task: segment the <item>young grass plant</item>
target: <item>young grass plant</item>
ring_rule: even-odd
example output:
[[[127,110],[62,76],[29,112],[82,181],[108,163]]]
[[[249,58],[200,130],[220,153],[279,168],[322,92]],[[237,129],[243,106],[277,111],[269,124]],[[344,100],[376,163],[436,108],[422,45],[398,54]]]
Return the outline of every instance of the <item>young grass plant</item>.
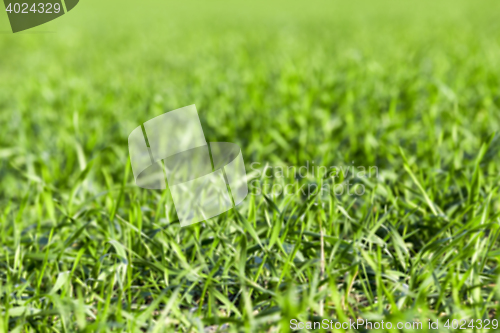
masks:
[[[499,110],[498,3],[483,1],[474,5],[465,1],[407,4],[390,2],[354,4],[322,3],[305,7],[299,3],[213,4],[178,4],[121,2],[119,16],[115,7],[90,1],[70,14],[50,24],[61,25],[55,34],[29,34],[1,37],[0,118],[5,125],[0,136],[0,332],[289,332],[291,320],[347,322],[351,320],[422,323],[423,329],[404,328],[399,332],[429,331],[428,322],[439,321],[439,331],[454,331],[443,326],[447,320],[490,320],[498,317],[500,291],[498,287],[499,235]],[[154,116],[195,102],[208,141],[237,142],[243,150],[251,193],[241,205],[215,218],[183,228],[176,222],[168,192],[141,189],[134,185],[126,140],[131,130]],[[338,174],[338,178],[293,174],[283,181],[298,183],[289,194],[259,192],[255,184],[272,186],[284,180],[261,173],[264,166],[305,166],[313,163],[317,166],[377,166],[377,178]],[[333,186],[346,180],[365,188],[362,195],[321,191],[321,184]]]

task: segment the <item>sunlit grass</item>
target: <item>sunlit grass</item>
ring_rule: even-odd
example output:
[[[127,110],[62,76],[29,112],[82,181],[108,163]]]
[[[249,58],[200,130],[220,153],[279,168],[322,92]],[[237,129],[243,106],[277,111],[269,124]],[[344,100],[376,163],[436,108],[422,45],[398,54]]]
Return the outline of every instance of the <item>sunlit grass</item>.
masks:
[[[442,331],[445,320],[498,318],[499,202],[499,110],[500,62],[498,4],[484,1],[408,4],[388,2],[347,5],[319,3],[315,6],[295,3],[191,5],[121,2],[121,8],[85,1],[71,13],[41,29],[58,31],[51,34],[0,35],[0,196],[0,330],[15,332],[143,332],[241,332],[287,331],[293,318],[304,321],[364,319],[395,322],[439,320]],[[137,125],[162,113],[195,103],[208,141],[233,142],[240,144],[251,180],[266,184],[276,180],[260,176],[251,166],[303,166],[309,163],[324,166],[377,166],[379,177],[352,179],[365,187],[364,195],[250,195],[238,208],[209,221],[182,228],[165,208],[170,203],[168,193],[136,188],[128,159],[127,136]],[[287,179],[304,186],[343,181],[310,175]]]

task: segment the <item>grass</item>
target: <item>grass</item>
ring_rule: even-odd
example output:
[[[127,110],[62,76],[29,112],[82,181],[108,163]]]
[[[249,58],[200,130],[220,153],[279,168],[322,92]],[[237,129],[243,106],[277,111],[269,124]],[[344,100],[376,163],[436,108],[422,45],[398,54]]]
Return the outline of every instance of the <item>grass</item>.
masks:
[[[0,36],[0,171],[0,331],[21,332],[216,332],[288,332],[291,318],[301,321],[353,319],[418,322],[439,321],[441,332],[447,319],[474,320],[499,317],[499,173],[500,75],[498,3],[491,1],[400,2],[312,3],[196,3],[180,4],[128,1],[105,4],[92,0],[81,2],[70,14],[26,33]],[[361,196],[323,194],[251,195],[237,209],[205,222],[182,228],[176,223],[167,223],[169,194],[135,187],[128,158],[127,136],[135,127],[161,113],[196,103],[207,140],[239,143],[253,184],[275,184],[280,180],[261,176],[250,165],[266,166],[303,166],[309,163],[324,166],[377,166],[379,177],[353,177],[352,181],[365,187]],[[333,180],[311,175],[296,178],[299,186],[331,185]],[[9,30],[5,14],[1,14],[0,29]]]

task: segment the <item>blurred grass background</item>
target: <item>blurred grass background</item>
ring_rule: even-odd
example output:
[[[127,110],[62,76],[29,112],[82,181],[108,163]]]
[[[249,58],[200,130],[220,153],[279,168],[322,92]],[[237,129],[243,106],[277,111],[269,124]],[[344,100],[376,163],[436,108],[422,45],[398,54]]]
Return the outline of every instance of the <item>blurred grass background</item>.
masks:
[[[288,331],[290,318],[306,320],[362,318],[393,321],[467,319],[497,318],[499,293],[498,286],[499,140],[495,135],[499,125],[499,3],[494,1],[402,1],[227,2],[85,1],[59,19],[26,32],[11,35],[6,13],[0,15],[0,172],[0,305],[3,315],[0,330],[17,332],[116,331],[189,332]],[[325,202],[313,197],[249,197],[237,210],[186,229],[166,222],[166,193],[136,189],[128,163],[127,136],[137,125],[163,113],[192,103],[197,106],[207,140],[237,142],[242,148],[247,168],[253,162],[302,166],[309,160],[325,166],[350,164],[379,167],[381,179],[363,179],[368,193],[360,197],[332,196]],[[318,183],[322,180],[306,177],[301,184]]]

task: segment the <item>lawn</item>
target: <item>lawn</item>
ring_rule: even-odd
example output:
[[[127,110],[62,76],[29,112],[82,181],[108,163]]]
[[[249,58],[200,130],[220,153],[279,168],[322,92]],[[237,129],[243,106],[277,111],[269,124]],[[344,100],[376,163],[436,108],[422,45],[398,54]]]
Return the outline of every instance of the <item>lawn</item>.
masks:
[[[225,2],[96,1],[85,0],[63,17],[26,32],[11,34],[6,13],[0,14],[0,226],[0,332],[290,332],[296,322],[344,323],[359,320],[393,324],[372,332],[494,332],[493,320],[499,317],[500,203],[500,26],[498,1],[405,1]],[[235,142],[241,147],[252,193],[237,208],[204,222],[181,228],[176,219],[169,191],[141,189],[134,184],[126,139],[133,129],[157,115],[195,103],[208,142]],[[367,326],[356,329],[312,329],[308,331],[367,332]],[[454,319],[467,325],[456,331],[451,324]],[[400,322],[414,325],[400,330],[395,327]],[[440,328],[429,329],[429,320]],[[279,190],[291,183],[286,193]]]

